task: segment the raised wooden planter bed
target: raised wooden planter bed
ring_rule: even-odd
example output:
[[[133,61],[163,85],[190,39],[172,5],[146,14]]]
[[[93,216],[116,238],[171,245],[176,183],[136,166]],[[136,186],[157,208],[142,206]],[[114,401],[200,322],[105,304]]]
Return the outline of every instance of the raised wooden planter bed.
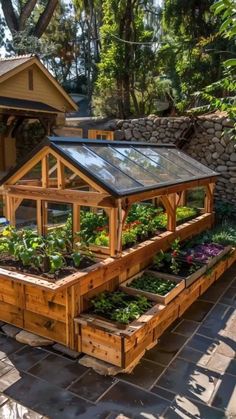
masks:
[[[232,246],[230,245],[226,246],[225,247],[217,256],[216,256],[210,259],[208,263],[207,264],[207,269],[209,269],[213,266],[232,250]]]
[[[177,278],[181,278],[185,283],[185,287],[188,287],[193,283],[206,272],[207,268],[207,265],[203,265],[203,266],[193,273],[189,275],[184,277],[184,276],[168,274],[170,280],[174,281],[176,277]],[[155,270],[152,271],[156,273],[156,274],[161,275],[159,276],[163,275],[163,272]],[[151,269],[152,270],[152,266]]]
[[[210,259],[208,263],[204,264],[203,265],[203,266],[193,273],[187,276],[186,276],[167,274],[170,280],[174,281],[176,279],[180,279],[180,278],[185,281],[185,286],[188,287],[193,283],[206,272],[210,269],[215,265],[217,264],[217,262],[224,258],[231,250],[232,246],[229,245],[224,248],[218,255]],[[162,271],[152,270],[152,266],[150,269],[151,270],[160,276],[162,277],[163,273]]]
[[[118,287],[121,283],[147,267],[152,262],[152,258],[160,249],[167,250],[175,238],[179,237],[183,240],[211,227],[213,222],[213,214],[208,213],[200,216],[196,219],[177,227],[175,232],[166,232],[123,252],[119,258],[108,258],[93,265],[83,271],[78,272],[52,283],[41,277],[14,272],[0,267],[0,320],[11,324],[63,344],[73,349],[79,349],[81,340],[75,332],[74,318],[87,309],[86,300],[91,296],[106,289],[111,291]]]
[[[185,287],[185,281],[180,277],[175,277],[173,280],[173,277],[167,274],[160,274],[160,276],[157,272],[149,270],[146,270],[141,272],[133,277],[125,281],[120,285],[120,289],[128,294],[136,296],[137,295],[141,295],[145,296],[149,300],[158,302],[163,304],[166,305],[176,297]],[[144,272],[148,274],[149,273],[159,278],[166,280],[170,280],[176,283],[176,284],[175,288],[174,288],[166,294],[165,295],[155,294],[150,292],[144,291],[140,289],[131,287],[129,286],[133,281],[133,280],[142,276]]]
[[[78,348],[86,354],[107,362],[126,370],[134,366],[143,355],[145,351],[154,345],[162,333],[169,327],[171,323],[183,314],[196,299],[208,289],[210,285],[218,279],[231,265],[236,259],[236,251],[234,250],[228,257],[218,262],[209,273],[206,273],[195,281],[190,287],[185,289],[173,300],[166,306],[162,304],[157,304],[137,320],[131,323],[126,330],[121,331],[111,322],[102,321],[94,316],[83,314],[76,318],[75,317],[76,331],[78,335]]]

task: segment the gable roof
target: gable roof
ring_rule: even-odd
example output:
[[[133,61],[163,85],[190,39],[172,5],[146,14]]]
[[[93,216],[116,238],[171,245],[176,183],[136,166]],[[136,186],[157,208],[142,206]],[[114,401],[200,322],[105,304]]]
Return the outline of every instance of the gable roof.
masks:
[[[19,56],[7,58],[1,58],[0,61],[0,77],[5,74],[14,69],[22,64],[23,64],[30,60],[33,57],[30,55],[26,55],[24,56]]]
[[[67,93],[52,75],[41,62],[39,58],[35,55],[25,55],[21,56],[17,56],[6,58],[0,58],[0,83],[4,81],[23,70],[32,65],[36,64],[39,68],[46,76],[60,93],[64,98],[70,105],[71,110],[78,110],[78,107],[71,97]]]
[[[113,196],[118,198],[150,190],[154,190],[162,188],[191,182],[209,178],[213,178],[218,175],[217,173],[177,149],[175,145],[165,144],[156,144],[137,142],[115,141],[93,140],[63,137],[48,137],[17,167],[1,180],[0,184],[6,183],[23,165],[29,161],[30,157],[36,156],[39,151],[46,146],[50,148],[87,177]]]

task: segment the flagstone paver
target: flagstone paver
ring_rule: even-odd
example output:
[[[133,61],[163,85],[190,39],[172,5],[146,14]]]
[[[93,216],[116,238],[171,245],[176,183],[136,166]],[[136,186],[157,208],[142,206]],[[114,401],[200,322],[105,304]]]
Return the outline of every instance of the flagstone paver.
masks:
[[[157,346],[146,353],[145,356],[130,375],[121,374],[115,377],[104,377],[78,363],[78,359],[69,356],[70,352],[63,354],[59,353],[51,347],[39,348],[32,348],[0,333],[0,419],[7,419],[72,419],[76,418],[89,419],[103,419],[148,418],[173,419],[177,418],[190,419],[236,419],[236,263],[228,272],[189,308],[182,318],[175,322],[161,338]]]

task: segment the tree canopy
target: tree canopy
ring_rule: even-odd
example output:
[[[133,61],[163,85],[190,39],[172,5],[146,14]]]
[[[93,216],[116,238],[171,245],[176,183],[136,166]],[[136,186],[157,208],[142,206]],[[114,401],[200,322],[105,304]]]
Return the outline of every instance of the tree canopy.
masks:
[[[37,53],[57,78],[68,90],[86,94],[89,100],[91,111],[97,115],[114,116],[123,118],[131,116],[139,116],[151,113],[182,113],[194,107],[198,107],[207,103],[207,97],[210,93],[209,86],[214,85],[216,104],[228,96],[234,86],[235,60],[236,55],[235,0],[165,0],[160,8],[154,0],[74,0],[70,2],[63,0],[0,0],[4,17],[0,23],[0,47],[3,43],[8,54]],[[3,29],[7,26],[11,36]]]

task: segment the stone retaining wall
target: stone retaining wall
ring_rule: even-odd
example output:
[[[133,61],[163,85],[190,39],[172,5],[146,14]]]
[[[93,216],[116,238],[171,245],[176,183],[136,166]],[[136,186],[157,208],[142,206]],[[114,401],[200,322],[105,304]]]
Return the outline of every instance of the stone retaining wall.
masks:
[[[236,144],[235,140],[230,139],[230,135],[227,131],[232,125],[226,115],[218,114],[213,114],[192,119],[189,117],[175,117],[161,118],[152,115],[146,118],[127,120],[121,120],[116,122],[115,139],[124,139],[134,141],[144,141],[156,143],[175,143],[185,152],[202,163],[214,170],[220,173],[217,183],[215,195],[217,199],[232,203],[236,206]],[[186,140],[182,139],[186,134]]]

